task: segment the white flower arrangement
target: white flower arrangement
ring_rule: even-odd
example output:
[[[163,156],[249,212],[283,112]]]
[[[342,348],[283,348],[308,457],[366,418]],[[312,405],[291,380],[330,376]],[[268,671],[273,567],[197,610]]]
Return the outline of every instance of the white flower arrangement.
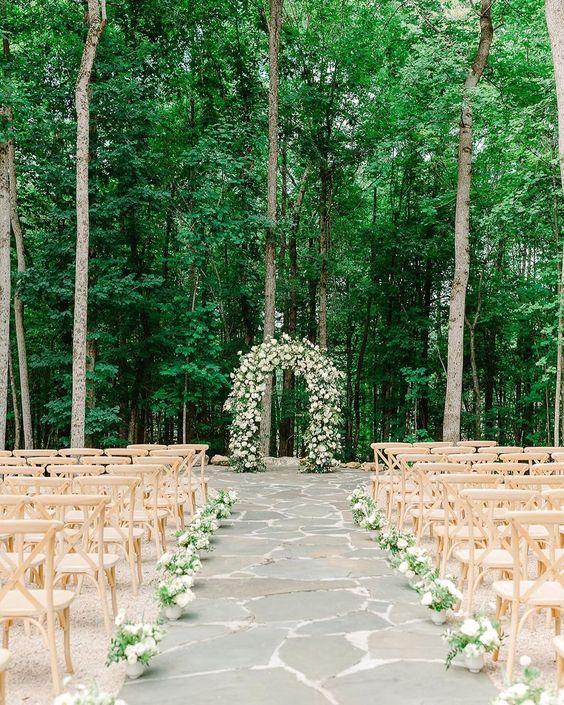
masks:
[[[262,400],[268,377],[278,368],[284,369],[292,368],[296,376],[304,378],[309,397],[309,425],[304,438],[308,450],[304,469],[309,472],[326,472],[338,464],[336,457],[340,449],[340,436],[339,432],[341,395],[340,382],[344,376],[321,349],[306,339],[300,341],[283,334],[280,340],[274,338],[259,345],[253,346],[249,353],[240,356],[240,367],[232,376],[233,387],[223,408],[233,413],[230,438],[231,464],[237,472],[252,472],[264,469],[264,463],[260,449],[260,425]]]
[[[436,612],[441,612],[453,608],[455,604],[462,599],[462,594],[452,579],[446,578],[440,578],[436,577],[431,580],[423,583],[422,589],[421,604]]]
[[[157,563],[157,569],[164,571],[172,575],[195,575],[201,568],[201,562],[197,552],[193,546],[187,547],[180,547],[173,552],[165,552],[160,558]]]
[[[186,548],[191,547],[197,551],[204,550],[202,551],[207,551],[211,550],[210,535],[204,531],[195,529],[190,525],[187,529],[179,533],[177,536],[178,545]]]
[[[528,656],[524,656],[520,659],[520,663],[523,668],[520,678],[513,684],[504,689],[493,701],[491,705],[564,705],[564,688],[556,692],[545,688],[539,681],[540,671],[531,667],[531,661]]]
[[[164,637],[167,631],[159,624],[128,621],[124,610],[120,610],[115,620],[116,630],[110,641],[109,649],[106,661],[106,666],[114,662],[127,661],[130,665],[139,662],[146,666],[155,655],[159,653],[158,644]]]
[[[450,646],[446,661],[447,669],[451,664],[454,658],[461,653],[469,657],[473,657],[498,650],[501,644],[500,624],[483,615],[474,615],[464,619],[453,628],[446,631],[443,636]]]
[[[170,576],[160,581],[157,586],[157,597],[160,604],[165,607],[176,605],[183,608],[196,598],[191,589],[194,581],[192,577],[188,575],[182,575],[180,576]]]
[[[94,687],[87,687],[83,685],[78,685],[76,694],[67,692],[59,695],[53,700],[53,705],[128,705],[124,700],[108,693],[100,692]]]
[[[376,540],[380,548],[390,551],[393,556],[405,551],[409,547],[415,546],[416,542],[416,538],[412,533],[400,531],[394,527],[389,527],[380,533]]]

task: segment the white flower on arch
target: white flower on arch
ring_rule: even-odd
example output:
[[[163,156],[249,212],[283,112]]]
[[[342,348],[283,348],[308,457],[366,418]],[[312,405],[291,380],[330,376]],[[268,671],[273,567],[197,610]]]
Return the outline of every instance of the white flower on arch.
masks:
[[[305,439],[308,450],[304,468],[310,472],[326,472],[338,463],[336,456],[340,449],[339,425],[340,421],[340,381],[344,376],[321,349],[306,339],[297,341],[284,334],[280,340],[274,339],[252,347],[249,353],[242,355],[239,369],[231,375],[233,386],[225,404],[225,409],[233,413],[230,438],[231,464],[237,472],[250,472],[264,469],[264,463],[260,450],[260,424],[262,399],[268,376],[276,369],[292,368],[296,376],[304,378],[309,397],[309,425],[305,435]]]

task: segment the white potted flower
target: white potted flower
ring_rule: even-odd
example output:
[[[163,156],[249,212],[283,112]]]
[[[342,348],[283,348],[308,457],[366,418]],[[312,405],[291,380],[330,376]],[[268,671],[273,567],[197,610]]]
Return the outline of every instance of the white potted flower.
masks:
[[[499,631],[500,625],[483,615],[475,615],[462,620],[452,630],[447,630],[443,636],[450,646],[446,661],[447,669],[451,664],[454,658],[459,654],[463,654],[466,666],[470,672],[477,673],[482,670],[484,663],[484,655],[498,650],[501,644],[501,637]]]
[[[436,625],[444,624],[446,620],[446,614],[448,610],[453,608],[456,603],[462,599],[462,594],[451,579],[434,578],[424,584],[421,600],[421,604],[428,607],[431,611],[431,619]]]
[[[78,685],[75,693],[66,692],[59,695],[53,700],[53,705],[128,705],[124,700],[108,693],[100,692],[95,686],[87,687],[83,685]]]
[[[142,675],[148,666],[151,659],[159,653],[158,644],[164,637],[166,632],[160,624],[133,622],[127,619],[124,610],[120,610],[115,620],[116,630],[110,641],[109,649],[106,661],[107,666],[114,662],[126,661],[126,673],[129,678],[135,679]]]
[[[178,545],[186,548],[191,547],[197,551],[210,551],[211,549],[210,534],[200,530],[194,529],[191,526],[177,536]]]
[[[492,705],[564,705],[564,688],[557,692],[545,688],[539,679],[541,675],[540,671],[531,667],[531,659],[527,656],[523,656],[520,660],[523,670],[517,681],[500,692],[497,697],[493,700]]]
[[[157,595],[159,603],[163,608],[166,618],[172,621],[179,619],[183,610],[195,597],[191,589],[193,582],[193,578],[188,575],[183,575],[179,576],[171,576],[163,580],[158,583]]]
[[[172,575],[195,575],[201,568],[201,562],[196,549],[192,546],[180,547],[173,552],[165,552],[157,562],[157,569],[164,571]]]

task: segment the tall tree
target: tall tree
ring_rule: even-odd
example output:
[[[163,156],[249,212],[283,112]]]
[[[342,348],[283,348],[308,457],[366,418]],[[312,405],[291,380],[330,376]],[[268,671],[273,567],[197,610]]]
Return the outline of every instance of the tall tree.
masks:
[[[78,447],[83,446],[85,438],[86,389],[86,353],[88,294],[89,247],[90,231],[89,204],[89,157],[90,135],[90,86],[93,67],[98,45],[106,24],[106,13],[105,0],[88,0],[87,21],[88,28],[75,89],[75,103],[77,123],[76,144],[76,217],[77,221],[73,342],[72,391],[71,446]]]
[[[10,345],[9,331],[10,327],[10,286],[11,282],[10,265],[10,201],[9,178],[9,155],[8,138],[0,136],[0,450],[5,448],[6,438],[7,404],[9,380]],[[0,131],[4,133],[7,129],[7,110],[3,107],[0,111],[0,118],[4,118]]]
[[[268,146],[267,185],[267,218],[268,222],[265,243],[265,275],[264,298],[265,302],[264,313],[263,340],[267,341],[273,337],[275,332],[276,268],[276,242],[277,194],[278,136],[279,71],[278,64],[283,0],[270,0],[269,31],[269,80],[268,103]],[[264,396],[261,423],[262,450],[265,455],[269,453],[271,428],[272,402],[272,379],[269,378]]]
[[[493,0],[481,0],[480,15],[480,39],[474,62],[464,82],[459,128],[457,194],[456,198],[454,252],[455,265],[450,297],[448,336],[447,379],[443,423],[443,439],[454,442],[460,440],[463,372],[464,332],[466,297],[470,265],[470,213],[473,147],[473,118],[472,95],[481,78],[487,63],[493,38],[493,26],[491,18],[491,7]]]

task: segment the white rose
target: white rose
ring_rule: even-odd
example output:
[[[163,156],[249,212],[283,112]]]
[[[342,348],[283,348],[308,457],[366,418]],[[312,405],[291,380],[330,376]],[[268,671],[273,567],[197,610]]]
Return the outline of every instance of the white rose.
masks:
[[[498,633],[495,630],[491,629],[485,632],[480,636],[480,640],[483,645],[488,646],[497,641],[498,637]]]
[[[408,565],[407,561],[403,561],[399,564],[398,568],[398,571],[403,574],[407,572],[409,566]]]
[[[460,627],[460,632],[466,636],[473,637],[477,635],[480,629],[480,625],[476,620],[472,619],[466,619]]]
[[[531,659],[529,656],[525,655],[520,658],[520,665],[523,667],[527,667],[531,665]]]
[[[424,593],[421,599],[421,604],[425,606],[430,606],[433,602],[433,596],[431,592],[427,592],[425,593]]]
[[[404,538],[400,538],[397,542],[397,548],[402,549],[403,549],[407,548],[408,544],[406,540]]]

